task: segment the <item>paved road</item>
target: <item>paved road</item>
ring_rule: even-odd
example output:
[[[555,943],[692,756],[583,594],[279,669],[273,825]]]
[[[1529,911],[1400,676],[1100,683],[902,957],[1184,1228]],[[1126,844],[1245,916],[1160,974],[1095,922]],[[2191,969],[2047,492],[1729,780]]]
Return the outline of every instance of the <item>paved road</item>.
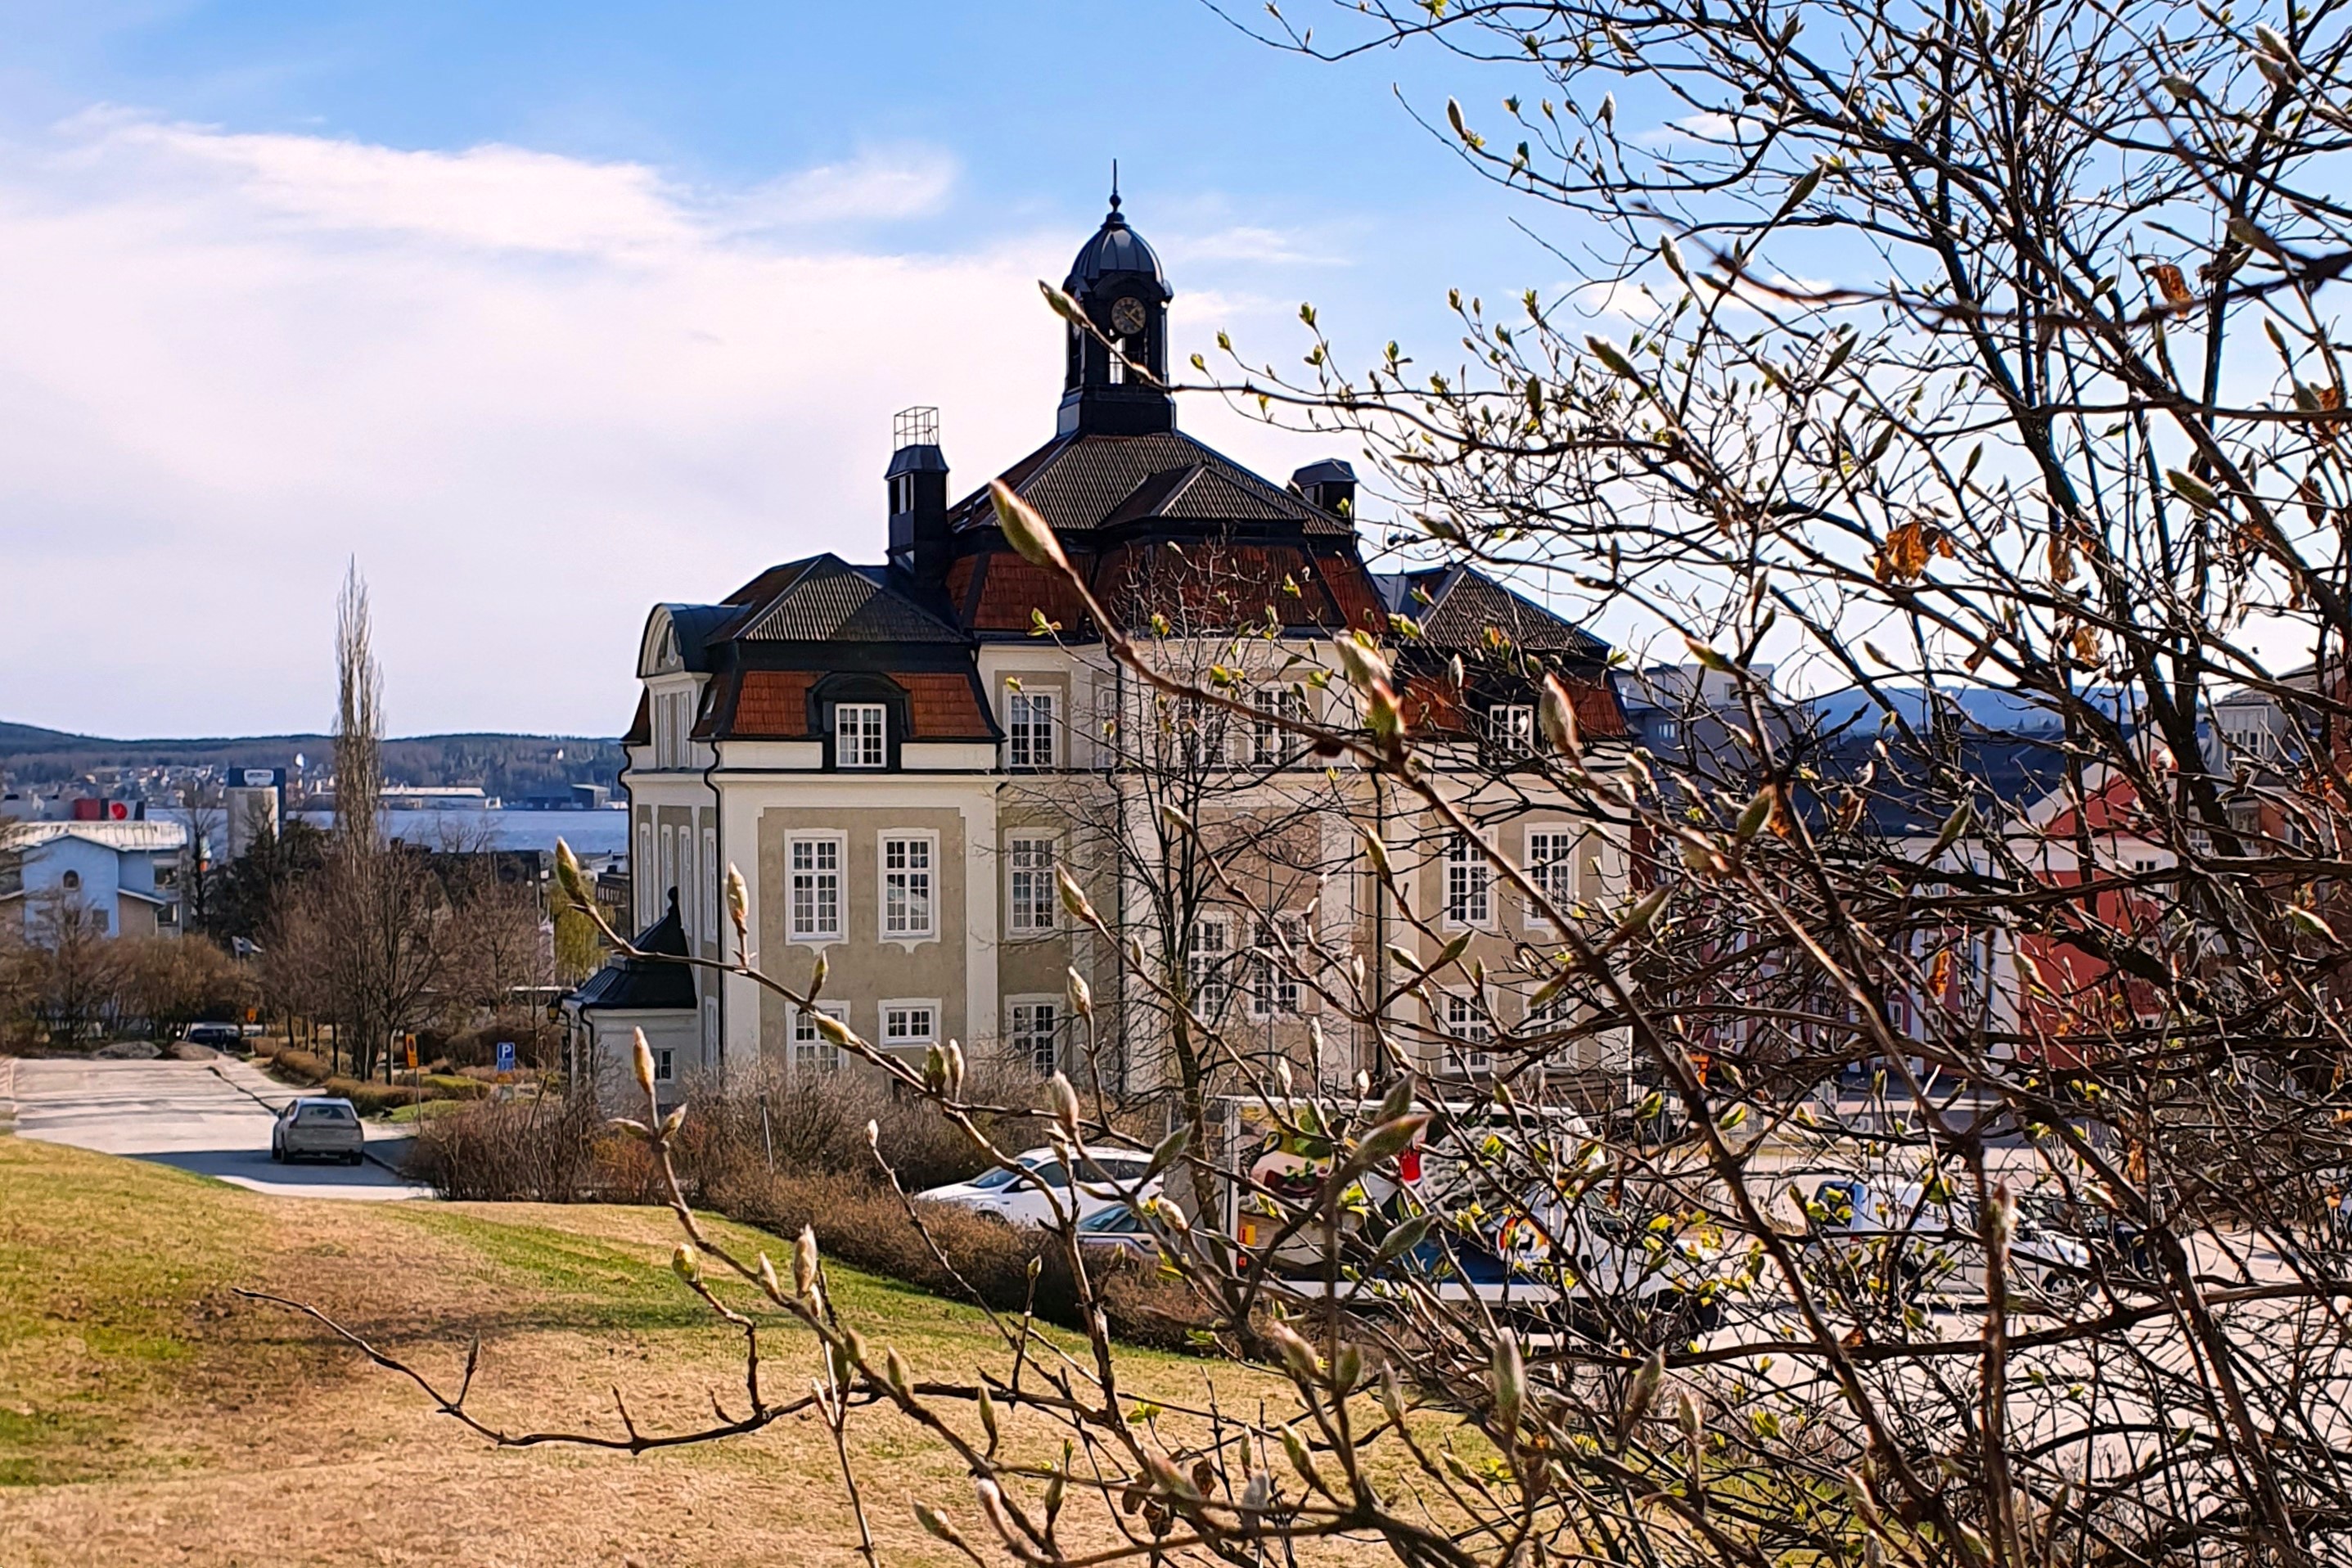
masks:
[[[429,1195],[429,1189],[403,1181],[394,1173],[407,1138],[404,1131],[368,1126],[368,1162],[359,1166],[273,1163],[268,1153],[273,1112],[297,1093],[244,1061],[225,1058],[211,1062],[0,1059],[0,1105],[14,1099],[16,1134],[163,1163],[259,1191],[297,1196],[352,1199],[402,1199]]]

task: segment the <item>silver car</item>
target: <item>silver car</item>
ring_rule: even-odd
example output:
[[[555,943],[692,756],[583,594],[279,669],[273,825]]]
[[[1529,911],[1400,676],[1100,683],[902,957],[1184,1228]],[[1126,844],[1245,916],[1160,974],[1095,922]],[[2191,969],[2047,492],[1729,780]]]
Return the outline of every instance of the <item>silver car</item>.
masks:
[[[355,1166],[362,1162],[363,1134],[359,1116],[351,1100],[337,1096],[297,1099],[280,1110],[273,1126],[270,1149],[272,1161],[289,1162],[307,1157],[333,1159]]]

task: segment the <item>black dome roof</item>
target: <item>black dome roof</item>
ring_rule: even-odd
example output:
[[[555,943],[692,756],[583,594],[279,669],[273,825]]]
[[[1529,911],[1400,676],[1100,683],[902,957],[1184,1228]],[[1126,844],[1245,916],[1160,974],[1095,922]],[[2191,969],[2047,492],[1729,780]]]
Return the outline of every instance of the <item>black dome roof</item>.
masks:
[[[1163,299],[1173,297],[1164,279],[1159,258],[1150,245],[1129,226],[1119,210],[1120,199],[1115,192],[1110,198],[1110,208],[1097,232],[1087,240],[1075,258],[1064,289],[1075,296],[1084,296],[1095,282],[1109,274],[1145,275],[1159,286]]]

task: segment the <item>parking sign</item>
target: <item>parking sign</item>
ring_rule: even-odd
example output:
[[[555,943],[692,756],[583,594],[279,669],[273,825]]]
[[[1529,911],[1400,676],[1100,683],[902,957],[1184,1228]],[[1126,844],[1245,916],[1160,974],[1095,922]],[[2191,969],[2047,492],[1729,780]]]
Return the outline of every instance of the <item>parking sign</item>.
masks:
[[[514,1042],[501,1041],[497,1044],[497,1070],[502,1073],[509,1073],[515,1070],[516,1064]]]

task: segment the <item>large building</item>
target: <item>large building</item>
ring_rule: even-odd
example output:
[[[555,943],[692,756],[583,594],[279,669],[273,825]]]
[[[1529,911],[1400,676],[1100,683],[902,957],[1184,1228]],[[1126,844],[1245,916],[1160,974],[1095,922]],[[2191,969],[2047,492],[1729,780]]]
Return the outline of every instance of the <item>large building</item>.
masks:
[[[94,819],[0,823],[0,920],[19,925],[28,941],[48,942],[67,925],[101,935],[178,935],[182,928],[180,876],[187,837],[184,826],[173,821]]]
[[[1045,1069],[1104,1046],[1088,1068],[1146,1087],[1208,1034],[1286,1055],[1333,1081],[1436,1045],[1353,1025],[1332,1001],[1360,959],[1374,989],[1387,986],[1392,951],[1471,931],[1492,973],[1547,927],[1385,783],[1310,754],[1285,721],[1355,722],[1346,683],[1323,677],[1333,636],[1358,627],[1394,647],[1413,724],[1484,830],[1540,868],[1565,905],[1622,892],[1623,845],[1526,779],[1540,668],[1569,680],[1588,743],[1603,758],[1626,731],[1602,644],[1498,583],[1460,567],[1375,574],[1360,555],[1349,465],[1320,460],[1276,484],[1180,431],[1166,384],[1168,280],[1116,197],[1065,282],[1096,330],[1067,329],[1066,385],[1051,437],[1000,475],[1046,518],[1098,603],[1171,669],[1237,694],[1241,712],[1164,700],[1115,665],[1070,586],[1011,551],[983,486],[955,500],[931,409],[902,414],[886,475],[887,555],[872,564],[822,554],[770,568],[716,604],[658,604],[645,624],[637,671],[643,692],[625,742],[635,922],[649,951],[731,958],[722,878],[731,863],[747,878],[752,948],[765,972],[800,986],[824,956],[824,1005],[884,1048],[914,1052],[946,1039]],[[802,1072],[838,1062],[814,1026],[747,980],[639,962],[602,972],[569,1004],[582,1039],[610,1046],[644,1026],[668,1077],[765,1060]],[[1455,1041],[1532,1026],[1498,980],[1496,994],[1442,998]],[[1067,867],[1120,934],[1115,942],[1076,930],[1054,894],[1055,867]],[[1411,848],[1398,864],[1422,930],[1369,870],[1360,830]],[[1099,1000],[1091,1035],[1068,1016],[1065,991],[1074,970]],[[1458,1051],[1428,1066],[1475,1073],[1484,1060]]]

